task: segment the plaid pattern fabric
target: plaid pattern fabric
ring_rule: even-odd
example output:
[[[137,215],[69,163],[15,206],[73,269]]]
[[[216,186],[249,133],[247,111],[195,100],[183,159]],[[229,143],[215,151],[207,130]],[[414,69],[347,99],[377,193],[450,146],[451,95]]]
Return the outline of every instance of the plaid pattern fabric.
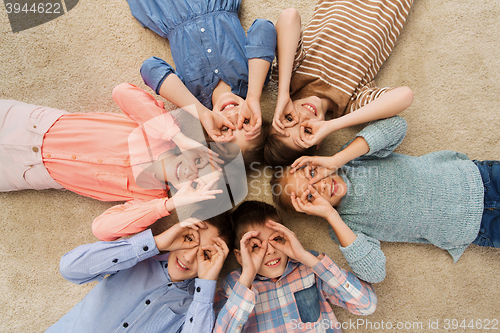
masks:
[[[218,314],[214,332],[260,332],[264,333],[279,332],[341,332],[340,327],[329,303],[344,307],[354,314],[367,315],[373,313],[376,307],[377,298],[372,287],[369,283],[359,280],[355,275],[340,268],[327,255],[322,255],[318,264],[312,268],[306,266],[294,260],[290,259],[283,275],[278,279],[271,279],[257,276],[250,290],[238,282],[242,270],[235,270],[225,277],[215,299],[215,309]],[[320,305],[320,316],[316,322],[302,323],[294,294],[311,287],[317,288]]]

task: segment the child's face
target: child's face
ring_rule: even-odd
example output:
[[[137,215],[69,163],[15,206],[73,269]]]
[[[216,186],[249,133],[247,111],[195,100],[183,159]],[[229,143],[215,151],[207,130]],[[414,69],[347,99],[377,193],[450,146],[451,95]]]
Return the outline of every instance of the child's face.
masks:
[[[304,150],[293,142],[293,137],[300,137],[300,129],[302,122],[309,120],[312,121],[321,121],[325,120],[325,116],[327,111],[327,107],[324,101],[318,97],[314,96],[311,96],[306,98],[300,99],[293,101],[294,110],[289,112],[285,111],[283,115],[282,123],[285,126],[284,131],[288,133],[289,137],[280,136],[280,140],[292,149],[297,150]],[[293,122],[291,113],[294,112],[299,119],[299,123],[292,125],[289,124]],[[277,133],[275,130],[271,133]]]
[[[199,185],[205,185],[216,177],[220,177],[221,173],[215,169],[207,158],[198,158],[196,161],[196,166],[197,170],[192,170],[183,154],[177,156],[164,159],[164,170],[167,181],[178,190],[186,181],[200,178]]]
[[[207,245],[213,245],[215,244],[211,237],[217,237],[219,233],[217,228],[207,223],[208,229],[198,229],[200,244],[190,249],[183,249],[169,252],[168,261],[168,272],[172,282],[177,282],[198,277],[198,263],[197,254],[200,247]],[[208,259],[214,254],[205,249],[204,254]],[[194,241],[190,235],[185,236],[187,241]]]
[[[213,106],[213,112],[218,112],[229,120],[237,128],[237,121],[244,102],[245,100],[239,96],[231,92],[226,92],[221,95]],[[248,147],[258,144],[262,139],[260,135],[253,140],[247,141],[245,136],[246,132],[243,126],[241,129],[236,129],[232,131],[232,134],[235,138],[230,141],[231,142],[237,144],[243,152]],[[229,132],[224,132],[223,130],[224,135],[229,136]]]
[[[256,274],[269,278],[278,278],[283,275],[285,269],[288,261],[288,256],[278,250],[268,243],[267,250],[260,268]],[[258,236],[251,239],[254,252],[258,252],[264,240],[269,240],[270,236],[275,236],[275,240],[279,242],[284,239],[274,230],[263,225],[255,225],[244,232],[253,231],[258,231],[260,232]]]
[[[335,172],[312,185],[314,189],[334,207],[340,204],[341,200],[347,191],[347,187],[342,177]],[[299,199],[303,199],[303,195],[309,185],[309,180],[318,172],[324,172],[325,169],[321,167],[315,167],[307,166],[298,170],[293,174],[288,174],[286,180],[284,187],[285,195],[290,196],[293,191]],[[312,196],[310,195],[305,199],[312,202]]]

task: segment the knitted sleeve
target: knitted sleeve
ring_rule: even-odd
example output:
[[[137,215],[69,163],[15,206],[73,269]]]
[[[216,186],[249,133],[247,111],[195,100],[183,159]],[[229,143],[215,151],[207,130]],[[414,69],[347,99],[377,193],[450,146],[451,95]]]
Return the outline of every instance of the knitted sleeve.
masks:
[[[386,263],[386,258],[380,247],[380,242],[376,239],[359,232],[355,241],[346,247],[338,246],[355,275],[362,280],[372,283],[377,283],[384,280],[386,273],[385,265]],[[338,243],[338,239],[332,229],[330,227],[330,235],[332,239]]]
[[[407,128],[406,120],[399,116],[394,116],[394,117],[383,119],[371,123],[358,133],[355,137],[363,137],[369,145],[370,150],[367,154],[363,155],[363,158],[372,157],[382,158],[388,156],[403,140],[405,136]]]

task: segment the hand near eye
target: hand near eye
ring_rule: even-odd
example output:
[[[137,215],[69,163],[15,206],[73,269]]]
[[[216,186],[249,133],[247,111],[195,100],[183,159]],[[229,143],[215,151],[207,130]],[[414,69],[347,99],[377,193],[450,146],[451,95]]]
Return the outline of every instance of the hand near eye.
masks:
[[[302,195],[299,199],[293,191],[291,195],[291,200],[292,204],[297,212],[305,213],[309,215],[317,216],[322,217],[326,219],[334,210],[331,204],[324,198],[323,198],[310,184],[308,188]]]
[[[283,225],[273,221],[269,220],[266,224],[266,226],[276,231],[269,237],[269,243],[276,249],[282,252],[290,258],[300,261],[303,257],[306,252],[296,235],[296,234]]]
[[[206,111],[200,116],[200,120],[208,134],[214,141],[221,142],[228,142],[234,139],[231,131],[236,129],[234,125],[226,118],[219,114],[215,112],[210,111]]]
[[[215,199],[216,197],[215,195],[223,192],[222,189],[217,189],[211,190],[211,187],[220,179],[217,177],[206,184],[200,178],[193,180],[186,181],[179,189],[171,199],[166,201],[166,207],[169,212],[176,208],[202,201],[206,200]],[[197,188],[193,188],[196,183]]]
[[[245,136],[247,141],[253,140],[255,138],[260,135],[261,131],[262,124],[262,120],[260,100],[255,98],[248,97],[243,103],[239,115],[237,122],[237,128],[239,129],[243,128],[246,132]]]
[[[263,263],[264,258],[266,254],[268,241],[264,241],[262,244],[256,237],[261,233],[258,231],[250,231],[245,233],[240,241],[240,248],[242,271],[239,281],[240,283],[248,288],[250,288],[254,279]]]
[[[196,174],[198,174],[198,170],[206,166],[208,162],[215,168],[220,171],[222,171],[218,163],[222,164],[225,162],[218,157],[219,155],[208,148],[204,145],[184,135],[183,133],[179,132],[172,139],[176,145],[180,148],[182,154],[186,159],[188,163],[191,170]]]
[[[199,248],[197,253],[198,265],[198,278],[208,280],[217,280],[217,279],[229,252],[227,244],[219,237],[212,237],[213,245],[209,245],[203,246]]]
[[[293,137],[294,143],[300,147],[306,149],[311,147],[315,145],[320,145],[323,140],[332,132],[327,121],[319,121],[305,120],[300,125],[300,137]]]
[[[334,154],[334,156],[303,156],[299,158],[292,163],[290,173],[293,174],[303,167],[307,178],[309,179],[309,186],[332,174],[339,168],[343,165],[338,165],[337,161]]]
[[[285,136],[289,136],[289,134],[283,130],[288,127],[292,127],[299,123],[299,118],[289,94],[287,94],[282,96],[278,96],[277,103],[273,119],[272,125],[278,133]]]
[[[156,236],[154,238],[158,250],[163,251],[173,251],[181,249],[188,249],[193,248],[199,244],[199,229],[206,229],[207,227],[206,223],[196,218],[189,218],[174,225],[167,230]]]

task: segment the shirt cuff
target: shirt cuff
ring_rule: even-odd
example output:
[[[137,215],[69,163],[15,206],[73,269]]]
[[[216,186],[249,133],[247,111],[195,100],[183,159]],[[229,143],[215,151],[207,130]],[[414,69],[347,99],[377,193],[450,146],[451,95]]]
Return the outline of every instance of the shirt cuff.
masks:
[[[252,312],[255,305],[256,300],[258,293],[254,288],[250,289],[243,285],[238,281],[237,281],[229,297],[228,302],[235,305],[240,309],[248,313]]]
[[[213,280],[208,280],[196,278],[195,283],[194,295],[193,299],[201,303],[213,303],[215,294],[217,281]]]
[[[159,254],[159,250],[157,249],[155,241],[151,229],[146,230],[129,238],[134,252],[139,261],[145,260],[158,254]]]
[[[146,60],[143,63],[140,70],[141,75],[146,85],[147,85],[152,89],[158,94],[161,86],[166,77],[172,73],[174,73],[173,69],[168,63],[161,59],[156,57],[151,57]]]

